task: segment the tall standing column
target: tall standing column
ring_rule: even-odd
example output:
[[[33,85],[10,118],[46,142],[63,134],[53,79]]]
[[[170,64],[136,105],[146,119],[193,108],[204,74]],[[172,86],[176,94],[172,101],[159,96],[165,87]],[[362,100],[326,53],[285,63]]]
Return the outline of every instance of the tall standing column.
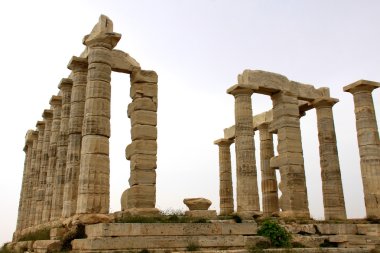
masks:
[[[72,79],[67,78],[63,78],[59,84],[58,88],[60,89],[61,93],[62,101],[61,120],[60,127],[58,135],[57,150],[57,155],[56,172],[55,176],[53,180],[53,192],[51,214],[50,220],[55,220],[60,218],[62,213],[63,205],[63,194],[64,182],[66,167],[67,152],[68,142],[68,134],[70,111],[70,107],[72,84],[73,84]]]
[[[72,70],[73,82],[70,106],[70,114],[68,132],[68,142],[67,157],[64,188],[62,217],[69,217],[75,214],[77,205],[78,188],[80,165],[83,120],[86,95],[86,88],[88,68],[87,59],[73,56],[67,67]]]
[[[47,169],[46,184],[45,197],[43,209],[42,220],[43,223],[50,221],[52,201],[53,191],[53,181],[56,175],[57,146],[58,137],[60,126],[61,118],[62,100],[62,96],[52,96],[50,102],[51,107],[52,105],[53,111],[53,115],[51,131],[50,137],[49,150],[48,149],[49,160]]]
[[[237,200],[237,212],[241,217],[250,218],[258,212],[260,211],[260,207],[258,191],[254,140],[254,131],[252,121],[252,107],[251,96],[253,92],[251,89],[242,87],[240,85],[236,85],[227,90],[228,93],[233,95],[235,99],[235,144],[236,160]]]
[[[268,124],[263,124],[258,126],[260,137],[260,153],[261,175],[262,201],[263,209],[263,214],[266,216],[270,216],[275,213],[279,213],[278,192],[276,174],[275,169],[270,167],[270,160],[274,155],[273,136],[268,130]]]
[[[23,151],[25,152],[25,156],[23,173],[22,182],[19,201],[18,214],[17,224],[16,229],[19,230],[24,228],[27,226],[25,226],[27,218],[26,207],[27,206],[26,199],[28,185],[30,178],[32,151],[33,140],[32,138],[33,130],[28,130],[25,137],[25,145]]]
[[[44,110],[42,116],[45,122],[45,128],[42,149],[40,167],[39,180],[37,192],[36,207],[35,224],[37,225],[42,224],[42,215],[44,207],[46,184],[47,171],[49,163],[49,151],[50,139],[52,123],[53,114],[53,110]]]
[[[120,39],[121,35],[114,33],[101,33],[91,37],[86,37],[84,43],[89,47],[88,64],[88,81],[86,89],[85,115],[83,125],[83,131],[80,168],[77,208],[76,213],[80,214],[87,213],[109,213],[109,148],[110,126],[110,110],[111,88],[110,84],[111,78],[111,51]]]
[[[234,211],[233,187],[232,182],[231,162],[230,145],[235,141],[228,139],[219,139],[214,142],[214,144],[218,145],[219,149],[219,186],[220,208],[220,215],[231,215]]]
[[[316,108],[318,131],[319,147],[322,183],[324,210],[325,220],[347,219],[346,214],[341,175],[338,153],[335,130],[333,114],[332,108],[334,104],[338,102],[338,99],[328,98],[320,98],[322,99],[317,99],[311,104]]]
[[[344,87],[344,91],[349,92],[353,94],[354,100],[356,120],[357,136],[359,148],[361,172],[362,176],[364,192],[366,211],[368,218],[380,218],[380,145],[378,129],[372,95],[373,90],[380,87],[380,83],[365,80],[361,80]]]
[[[269,131],[273,132],[277,131],[278,141],[278,156],[271,159],[269,164],[273,168],[279,168],[281,177],[280,189],[282,193],[279,203],[282,212],[279,214],[284,217],[306,218],[310,218],[308,203],[306,183],[300,127],[300,116],[297,96],[289,92],[281,91],[271,95],[273,106],[273,119]]]
[[[41,166],[42,151],[44,140],[45,125],[45,121],[38,121],[36,125],[38,132],[38,137],[36,153],[35,164],[35,175],[32,187],[32,199],[31,206],[35,208],[30,208],[30,214],[29,212],[31,222],[30,226],[37,225],[36,214],[36,210],[38,198],[39,182],[39,178]]]
[[[37,130],[38,131],[33,131],[32,136],[33,142],[32,147],[32,151],[30,175],[30,179],[27,190],[27,205],[25,210],[27,210],[26,213],[27,219],[25,223],[25,227],[29,227],[33,225],[34,221],[34,217],[31,211],[34,207],[33,203],[34,197],[33,191],[37,180],[38,180],[38,172],[36,168],[36,164],[37,148],[38,143],[39,131]]]

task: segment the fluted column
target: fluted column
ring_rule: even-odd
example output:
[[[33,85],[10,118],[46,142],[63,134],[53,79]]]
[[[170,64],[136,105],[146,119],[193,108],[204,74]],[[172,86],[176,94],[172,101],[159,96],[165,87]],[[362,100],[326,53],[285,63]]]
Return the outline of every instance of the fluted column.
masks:
[[[68,133],[70,112],[71,92],[73,83],[71,79],[67,78],[63,78],[59,84],[58,88],[61,90],[62,103],[61,118],[60,127],[58,135],[57,148],[57,154],[56,171],[55,176],[53,180],[53,192],[51,214],[50,220],[55,220],[60,218],[62,213],[63,205],[63,198],[64,182],[66,167],[67,152],[68,142]]]
[[[380,83],[365,80],[361,80],[344,87],[344,91],[349,92],[353,94],[354,100],[356,120],[357,135],[360,157],[360,164],[363,183],[365,202],[367,217],[370,218],[380,218],[380,145],[378,129],[372,94],[373,90],[380,87]]]
[[[52,126],[53,110],[44,110],[42,116],[44,120],[45,124],[45,128],[43,141],[42,148],[40,168],[38,188],[37,190],[36,213],[35,220],[35,224],[38,225],[42,223],[42,215],[44,207],[45,193],[46,188],[47,172],[48,167],[49,163],[49,150],[51,130]]]
[[[62,100],[62,96],[52,96],[50,102],[51,107],[52,105],[53,113],[53,117],[51,131],[49,147],[49,161],[47,171],[46,184],[45,197],[43,209],[42,220],[43,223],[50,221],[52,201],[53,191],[53,181],[56,175],[57,146],[59,132],[61,119]]]
[[[258,212],[260,211],[260,206],[258,193],[257,176],[254,140],[254,133],[252,121],[252,107],[251,96],[253,92],[251,89],[242,87],[239,85],[235,85],[228,90],[228,93],[233,95],[235,99],[235,144],[236,160],[237,200],[237,213],[244,218],[250,218]]]
[[[219,187],[220,209],[220,215],[231,215],[234,211],[233,187],[232,182],[231,162],[230,145],[235,141],[228,139],[219,139],[214,142],[214,144],[218,145],[219,149]]]
[[[26,211],[27,203],[27,193],[31,172],[32,147],[33,145],[33,130],[28,130],[25,137],[25,144],[24,148],[25,156],[23,173],[22,182],[19,201],[18,214],[17,224],[16,229],[18,230],[22,229],[26,227],[28,217],[27,216],[27,209]]]
[[[38,198],[39,183],[39,179],[41,164],[42,151],[44,139],[45,125],[45,121],[38,121],[36,125],[38,132],[38,138],[36,151],[35,166],[35,174],[33,183],[32,188],[32,197],[31,206],[35,208],[31,208],[29,213],[31,222],[30,226],[36,225],[36,210]]]
[[[277,132],[278,142],[278,156],[271,158],[270,165],[273,168],[279,168],[281,177],[281,181],[279,187],[282,193],[279,202],[281,211],[280,215],[284,217],[308,218],[310,217],[308,205],[307,191],[304,166],[300,127],[300,116],[297,96],[289,92],[281,91],[271,95],[273,106],[273,120],[268,131]]]
[[[109,148],[110,126],[110,110],[111,88],[110,84],[111,78],[111,49],[115,47],[121,36],[120,34],[112,33],[100,33],[93,37],[86,37],[84,43],[89,47],[88,64],[88,74],[86,92],[85,113],[83,125],[81,157],[77,207],[76,213],[80,214],[89,213],[109,213]]]
[[[278,192],[276,174],[275,169],[270,167],[270,160],[274,155],[273,136],[268,130],[268,124],[263,124],[258,126],[260,137],[260,153],[261,175],[262,201],[263,209],[263,214],[266,216],[270,216],[275,213],[279,213]]]
[[[325,221],[328,220],[347,219],[346,214],[341,175],[336,138],[332,106],[340,100],[331,98],[320,98],[322,99],[317,99],[311,104],[316,108],[318,131],[319,146],[322,184]]]
[[[39,131],[37,130],[38,131],[33,131],[32,135],[33,143],[32,145],[31,164],[28,188],[27,189],[27,205],[25,209],[27,214],[26,213],[27,218],[24,227],[29,227],[33,225],[34,221],[34,217],[31,211],[34,207],[33,203],[34,197],[33,190],[37,180],[38,180],[38,172],[36,169],[36,162],[37,150]]]
[[[69,217],[75,214],[77,205],[78,188],[80,165],[83,120],[86,95],[86,90],[88,67],[87,59],[73,56],[69,63],[68,67],[72,72],[73,83],[71,96],[69,125],[68,130],[68,143],[66,167],[64,183],[63,206],[62,217]]]

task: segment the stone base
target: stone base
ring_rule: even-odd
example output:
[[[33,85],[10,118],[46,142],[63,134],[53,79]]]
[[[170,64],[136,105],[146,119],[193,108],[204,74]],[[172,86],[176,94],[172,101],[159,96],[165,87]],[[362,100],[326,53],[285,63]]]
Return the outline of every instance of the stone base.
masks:
[[[136,216],[151,217],[155,217],[160,216],[160,212],[159,209],[155,208],[131,208],[118,212],[114,213],[114,214],[116,218],[120,218],[128,216]]]
[[[40,253],[55,252],[59,252],[61,248],[62,244],[59,240],[36,240],[33,245],[33,249],[35,253]]]
[[[263,214],[262,212],[258,211],[239,211],[238,210],[237,215],[243,219],[250,220],[254,219],[255,218],[261,217]]]
[[[191,211],[186,211],[185,214],[186,216],[194,218],[199,218],[212,219],[216,219],[217,217],[217,215],[216,210],[193,210]]]
[[[113,222],[115,218],[113,214],[77,214],[72,217],[66,220],[65,219],[65,224],[71,226],[69,225],[86,224],[91,224],[104,223],[108,223]]]
[[[310,219],[310,213],[307,211],[281,211],[279,214],[281,218],[288,218],[305,219]]]

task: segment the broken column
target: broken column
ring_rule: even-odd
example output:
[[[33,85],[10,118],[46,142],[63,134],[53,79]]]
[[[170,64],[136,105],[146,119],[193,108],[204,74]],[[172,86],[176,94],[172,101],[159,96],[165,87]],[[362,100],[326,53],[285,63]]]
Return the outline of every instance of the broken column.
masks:
[[[332,108],[334,104],[338,102],[338,99],[330,98],[321,98],[313,101],[312,105],[316,108],[318,129],[320,159],[322,183],[323,197],[325,220],[339,220],[346,219],[346,213],[341,176],[338,153],[335,130],[333,114]]]
[[[123,202],[122,210],[130,212],[132,214],[155,214],[159,211],[155,208],[156,200],[156,183],[157,139],[157,88],[158,76],[154,71],[140,70],[136,70],[131,75],[131,84],[130,95],[133,100],[128,107],[128,116],[131,120],[131,133],[132,143],[127,146],[126,151],[126,157],[130,162],[130,177],[129,182],[130,188],[122,195],[126,198]]]
[[[49,149],[50,139],[52,124],[53,114],[53,110],[44,110],[42,116],[44,120],[45,124],[45,128],[43,140],[41,157],[40,170],[38,187],[37,191],[36,212],[35,220],[35,224],[38,225],[42,223],[42,212],[43,214],[45,196],[47,171],[49,163]]]
[[[88,75],[87,80],[85,109],[83,126],[80,171],[78,193],[77,208],[76,213],[80,214],[93,213],[109,213],[109,147],[110,127],[111,69],[111,50],[116,46],[122,35],[112,32],[112,21],[109,20],[110,32],[102,31],[86,36],[84,40],[84,44],[89,47],[88,62]]]
[[[63,78],[60,82],[58,88],[60,89],[62,100],[61,121],[59,130],[58,135],[57,147],[56,170],[55,176],[53,180],[53,192],[51,214],[50,220],[55,220],[60,218],[62,214],[63,202],[63,194],[64,182],[66,167],[67,152],[68,142],[68,132],[70,112],[71,91],[73,83],[71,79],[67,78]]]
[[[361,172],[362,176],[365,202],[367,218],[380,218],[380,149],[380,145],[378,129],[372,94],[373,90],[380,87],[380,83],[364,80],[360,80],[343,88],[343,90],[352,94],[353,94],[354,100],[356,120],[357,136],[359,148]]]
[[[88,67],[87,59],[73,56],[69,62],[68,67],[72,72],[72,80],[73,82],[71,94],[70,109],[70,115],[68,127],[68,142],[66,167],[64,183],[63,205],[62,216],[66,218],[75,214],[77,205],[78,189],[80,165],[82,134],[82,127],[83,123],[86,94],[86,90]]]
[[[58,135],[59,133],[61,119],[62,97],[60,96],[52,96],[50,102],[51,107],[52,105],[53,112],[53,116],[50,137],[49,149],[48,153],[49,159],[47,170],[46,183],[45,197],[43,209],[42,220],[43,223],[48,222],[50,219],[52,202],[53,190],[53,181],[55,177],[56,171],[56,160]]]
[[[35,175],[33,180],[32,191],[32,197],[31,206],[36,207],[30,209],[30,226],[37,225],[36,220],[36,210],[38,198],[39,180],[42,151],[43,143],[44,141],[45,121],[38,121],[36,125],[38,133],[37,147],[36,150],[36,156],[34,164]]]
[[[270,167],[270,160],[274,155],[273,138],[272,133],[268,132],[269,124],[265,123],[258,126],[260,137],[260,150],[261,178],[262,198],[263,212],[264,216],[269,216],[279,213],[278,192],[277,184],[276,173],[275,169]]]
[[[271,168],[279,168],[281,177],[280,189],[282,193],[279,204],[282,211],[280,214],[285,217],[306,218],[310,217],[308,206],[307,192],[301,139],[300,124],[300,116],[297,96],[288,91],[280,91],[271,95],[273,106],[273,119],[269,131],[273,132],[277,132],[278,140],[278,156],[271,159],[270,164]]]
[[[238,84],[228,89],[227,92],[235,97],[235,144],[236,160],[237,200],[237,214],[245,218],[251,218],[260,211],[260,206],[258,192],[255,154],[254,139],[254,133],[252,123],[252,110],[251,97],[253,90],[242,85]]]
[[[218,145],[219,149],[219,186],[220,208],[220,215],[231,215],[234,211],[233,187],[232,183],[231,162],[230,145],[235,141],[228,139],[219,139],[215,141],[214,140],[214,144]]]

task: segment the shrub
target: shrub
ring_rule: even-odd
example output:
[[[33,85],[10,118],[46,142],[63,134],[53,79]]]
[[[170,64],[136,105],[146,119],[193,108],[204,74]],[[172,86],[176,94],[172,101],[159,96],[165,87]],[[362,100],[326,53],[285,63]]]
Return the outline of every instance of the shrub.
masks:
[[[0,249],[0,253],[11,253],[11,250],[10,252],[6,246],[8,244],[5,243]]]
[[[260,235],[266,237],[270,240],[272,246],[275,247],[290,247],[291,245],[290,240],[291,242],[291,236],[289,232],[284,228],[281,226],[274,220],[266,219],[261,225],[258,231],[258,235]]]
[[[45,240],[49,240],[50,238],[50,230],[48,229],[43,229],[35,232],[24,235],[21,237],[20,237],[19,241],[28,241]]]

